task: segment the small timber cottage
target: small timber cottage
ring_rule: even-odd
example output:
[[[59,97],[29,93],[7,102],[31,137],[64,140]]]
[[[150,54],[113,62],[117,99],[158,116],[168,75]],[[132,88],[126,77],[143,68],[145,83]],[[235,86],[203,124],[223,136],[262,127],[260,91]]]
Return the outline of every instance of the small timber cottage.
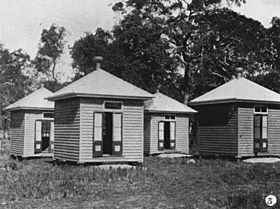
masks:
[[[154,98],[145,102],[144,130],[144,153],[147,155],[172,152],[179,152],[189,154],[189,120],[190,114],[196,113],[196,111],[185,105],[157,91]]]
[[[10,155],[16,157],[24,157],[22,158],[30,157],[43,156],[52,157],[53,153],[54,125],[53,113],[54,109],[54,103],[46,100],[44,98],[52,95],[53,93],[42,86],[41,88],[3,109],[10,112],[10,140],[11,142]]]
[[[239,72],[238,76],[227,83],[191,101],[190,105],[196,108],[198,112],[198,148],[201,155],[220,155],[233,156],[237,158],[259,155],[273,155],[280,156],[280,95],[245,78],[244,79]]]
[[[94,71],[56,92],[48,99],[55,102],[55,134],[54,157],[56,161],[70,161],[78,163],[93,163],[116,162],[143,163],[143,141],[144,101],[153,97],[153,95],[105,71],[100,68],[100,61],[102,61],[102,57],[95,57],[97,63]]]

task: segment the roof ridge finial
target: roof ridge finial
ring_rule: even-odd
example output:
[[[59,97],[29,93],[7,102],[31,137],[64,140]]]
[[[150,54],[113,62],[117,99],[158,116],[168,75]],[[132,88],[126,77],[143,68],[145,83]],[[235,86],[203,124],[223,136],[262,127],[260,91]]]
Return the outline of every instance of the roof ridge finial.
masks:
[[[161,85],[159,84],[157,85],[156,94],[160,93],[160,91]]]
[[[243,68],[242,67],[238,67],[236,68],[237,74],[237,79],[240,79],[242,76]]]
[[[96,56],[94,57],[94,61],[96,64],[96,70],[101,69],[101,62],[103,61],[103,57],[101,56]]]
[[[40,86],[40,88],[44,88],[44,83],[41,83]]]

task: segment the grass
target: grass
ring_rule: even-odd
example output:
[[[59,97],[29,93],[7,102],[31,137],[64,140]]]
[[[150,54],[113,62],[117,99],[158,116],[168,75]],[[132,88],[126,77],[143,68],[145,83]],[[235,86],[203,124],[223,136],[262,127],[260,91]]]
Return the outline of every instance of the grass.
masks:
[[[280,164],[255,164],[239,163],[222,160],[202,160],[195,163],[188,163],[188,159],[161,159],[154,157],[145,158],[144,169],[140,167],[134,170],[125,169],[111,170],[101,170],[91,166],[74,166],[68,165],[55,167],[47,159],[27,160],[21,162],[9,160],[7,149],[2,149],[0,157],[0,168],[11,163],[16,164],[17,170],[10,170],[0,169],[0,208],[159,208],[188,208],[192,209],[237,208],[251,209],[258,208],[266,208],[265,197],[269,194],[275,194],[280,201]],[[280,208],[279,203],[273,208]],[[4,148],[10,146],[5,143]]]
[[[159,159],[155,157],[145,158],[144,166],[148,169],[138,168],[134,170],[125,169],[111,170],[101,170],[91,166],[73,166],[69,165],[54,167],[47,161],[42,159],[19,162],[14,161],[19,169],[10,171],[0,170],[0,207],[13,208],[131,208],[197,208],[201,209],[208,208],[265,208],[265,196],[272,193],[280,198],[280,164],[249,164],[218,160],[201,160],[194,164],[188,164],[187,159]],[[10,163],[6,159],[5,163]]]

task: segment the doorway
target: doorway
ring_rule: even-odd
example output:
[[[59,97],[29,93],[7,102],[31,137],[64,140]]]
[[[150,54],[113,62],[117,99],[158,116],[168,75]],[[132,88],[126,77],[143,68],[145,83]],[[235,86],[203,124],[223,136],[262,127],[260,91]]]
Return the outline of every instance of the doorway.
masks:
[[[94,114],[93,147],[93,157],[112,156],[121,156],[122,154],[122,113],[108,112],[96,112]]]
[[[267,115],[254,115],[254,151],[256,155],[259,152],[267,152],[268,150],[268,142],[267,123]]]
[[[163,121],[159,122],[159,141],[158,145],[160,151],[161,150],[175,149],[175,121]]]
[[[52,148],[53,149],[51,145],[53,145],[53,121],[47,120],[38,120],[36,121],[35,122],[35,154],[45,152],[52,152]]]
[[[170,122],[166,122],[168,121],[164,122],[164,149],[170,149]]]
[[[107,112],[103,114],[103,128],[102,126],[103,134],[103,154],[105,154],[112,155],[113,151],[112,149],[113,145],[113,113],[109,112]]]

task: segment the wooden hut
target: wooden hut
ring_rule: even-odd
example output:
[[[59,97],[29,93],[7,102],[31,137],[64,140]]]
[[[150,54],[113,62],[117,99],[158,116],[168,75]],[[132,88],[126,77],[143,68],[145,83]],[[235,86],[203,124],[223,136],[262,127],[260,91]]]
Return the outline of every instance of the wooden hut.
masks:
[[[49,101],[45,100],[45,97],[51,96],[52,92],[43,87],[41,88],[3,109],[10,112],[10,143],[11,141],[10,155],[13,156],[26,158],[27,157],[47,156],[49,157],[53,155],[54,124],[53,113],[54,107],[54,103]]]
[[[145,102],[144,132],[144,153],[147,155],[163,153],[179,152],[189,154],[189,122],[190,114],[196,113],[196,111],[187,106],[157,91],[154,95],[155,97]]]
[[[143,137],[144,101],[154,96],[141,89],[101,69],[100,64],[101,58],[96,58],[97,65],[95,70],[89,74],[63,88],[52,95],[48,99],[55,102],[55,134],[54,157],[57,161],[70,161],[79,163],[129,162],[143,163]]]
[[[259,155],[280,155],[280,95],[245,78],[241,77],[240,72],[237,77],[225,84],[189,102],[198,112],[198,144],[200,155],[221,155],[234,156],[238,158]]]

